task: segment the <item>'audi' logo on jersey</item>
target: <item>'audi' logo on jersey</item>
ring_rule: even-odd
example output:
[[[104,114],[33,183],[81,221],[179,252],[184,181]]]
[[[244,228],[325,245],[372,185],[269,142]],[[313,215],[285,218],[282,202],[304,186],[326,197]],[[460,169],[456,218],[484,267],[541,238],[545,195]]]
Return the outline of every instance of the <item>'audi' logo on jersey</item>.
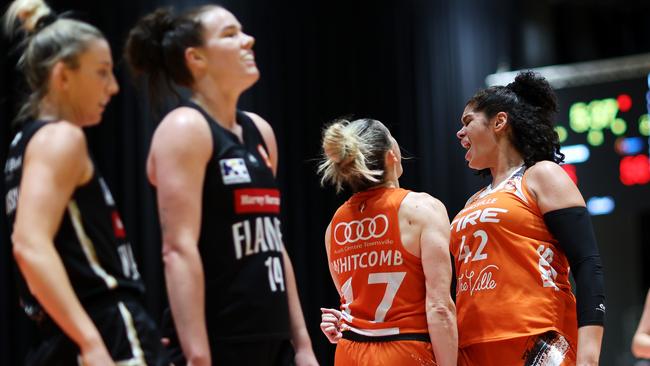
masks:
[[[383,213],[372,218],[367,218],[360,220],[356,220],[349,222],[342,222],[337,224],[334,229],[334,240],[339,245],[344,245],[347,243],[353,243],[362,240],[368,240],[372,238],[381,238],[388,230],[388,218]]]

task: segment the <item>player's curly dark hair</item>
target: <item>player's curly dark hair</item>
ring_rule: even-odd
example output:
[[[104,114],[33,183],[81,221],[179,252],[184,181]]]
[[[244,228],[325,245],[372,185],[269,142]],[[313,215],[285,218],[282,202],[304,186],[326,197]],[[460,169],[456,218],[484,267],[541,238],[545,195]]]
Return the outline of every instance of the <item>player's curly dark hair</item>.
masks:
[[[478,112],[484,112],[488,120],[500,112],[507,112],[510,129],[509,138],[516,149],[522,156],[526,167],[530,167],[539,161],[548,160],[558,163],[563,162],[564,156],[560,151],[560,145],[558,136],[554,129],[554,116],[557,111],[557,102],[555,94],[546,79],[533,71],[526,71],[518,74],[513,82],[505,86],[493,86],[479,91],[466,103]],[[489,174],[489,170],[483,170],[480,175]]]

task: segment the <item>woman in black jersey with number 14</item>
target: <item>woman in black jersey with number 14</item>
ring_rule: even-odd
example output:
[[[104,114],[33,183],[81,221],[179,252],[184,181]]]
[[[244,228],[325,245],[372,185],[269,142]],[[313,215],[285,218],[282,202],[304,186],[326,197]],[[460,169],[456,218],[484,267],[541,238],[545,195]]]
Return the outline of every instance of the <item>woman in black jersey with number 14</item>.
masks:
[[[119,89],[113,75],[110,48],[101,32],[89,24],[71,19],[57,17],[42,0],[17,0],[12,3],[4,17],[7,33],[14,33],[17,26],[21,26],[28,36],[20,64],[32,92],[18,118],[21,123],[10,147],[5,169],[7,214],[12,230],[13,253],[21,273],[18,283],[22,309],[37,323],[41,338],[24,363],[28,365],[156,365],[165,365],[157,329],[139,300],[144,288],[115,204],[90,155],[82,128],[98,124],[107,103]]]
[[[126,46],[126,57],[136,74],[147,74],[150,91],[159,96],[174,93],[173,84],[189,88],[192,97],[167,114],[156,129],[152,142],[147,165],[148,180],[156,187],[163,240],[163,255],[168,293],[175,326],[184,355],[190,365],[311,365],[317,365],[303,319],[292,267],[283,245],[280,227],[280,194],[275,180],[277,149],[273,130],[267,122],[256,114],[237,110],[238,97],[258,80],[259,75],[252,49],[254,38],[244,33],[238,20],[222,6],[206,5],[178,15],[167,9],[160,9],[142,18],[131,31]]]

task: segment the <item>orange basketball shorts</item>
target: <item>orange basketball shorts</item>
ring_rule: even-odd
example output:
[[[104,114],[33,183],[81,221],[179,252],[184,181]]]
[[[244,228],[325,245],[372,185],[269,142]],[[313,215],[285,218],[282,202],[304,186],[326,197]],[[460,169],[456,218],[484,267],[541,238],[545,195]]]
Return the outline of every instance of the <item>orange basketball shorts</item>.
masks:
[[[337,344],[335,356],[335,366],[436,366],[432,345],[428,342],[407,340],[378,342],[358,342],[345,339],[341,339]]]
[[[576,362],[575,348],[561,335],[556,332],[548,332],[540,335],[521,337],[499,341],[479,343],[459,349],[458,360],[458,366],[574,366]]]

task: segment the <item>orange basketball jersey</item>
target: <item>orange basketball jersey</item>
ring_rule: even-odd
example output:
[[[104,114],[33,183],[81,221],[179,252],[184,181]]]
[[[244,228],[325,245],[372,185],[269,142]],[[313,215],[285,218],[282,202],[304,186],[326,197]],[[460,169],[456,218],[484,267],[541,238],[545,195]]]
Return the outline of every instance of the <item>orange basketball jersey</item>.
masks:
[[[547,228],[537,204],[526,188],[524,169],[523,167],[495,188],[487,187],[473,197],[451,222],[451,251],[454,256],[457,281],[456,302],[459,331],[459,347],[480,343],[538,334],[554,329],[564,336],[574,348],[577,337],[576,300],[570,288],[568,260]]]
[[[420,258],[408,253],[402,245],[399,226],[398,215],[400,204],[409,191],[403,189],[379,188],[355,194],[338,209],[331,222],[330,250],[330,265],[337,281],[341,286],[341,308],[345,323],[356,333],[368,336],[382,336],[409,333],[428,333],[425,309],[425,281]]]

